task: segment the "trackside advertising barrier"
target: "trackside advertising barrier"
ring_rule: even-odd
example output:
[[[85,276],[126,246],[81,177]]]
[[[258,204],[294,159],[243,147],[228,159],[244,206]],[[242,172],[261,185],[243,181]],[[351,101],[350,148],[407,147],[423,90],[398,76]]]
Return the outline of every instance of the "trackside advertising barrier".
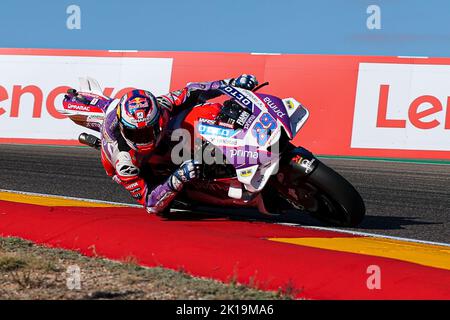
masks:
[[[98,80],[104,89],[105,95],[118,96],[133,87],[147,89],[158,95],[184,87],[187,82],[212,80],[233,77],[243,73],[255,74],[260,82],[269,81],[270,85],[260,91],[282,97],[294,97],[310,110],[310,118],[294,141],[317,154],[353,156],[440,159],[450,159],[450,58],[378,57],[352,56],[302,55],[287,54],[283,55],[228,53],[155,52],[134,52],[70,50],[24,49],[0,49],[0,143],[75,144],[78,134],[86,129],[77,126],[56,111],[68,87],[78,88],[78,77],[90,76]]]

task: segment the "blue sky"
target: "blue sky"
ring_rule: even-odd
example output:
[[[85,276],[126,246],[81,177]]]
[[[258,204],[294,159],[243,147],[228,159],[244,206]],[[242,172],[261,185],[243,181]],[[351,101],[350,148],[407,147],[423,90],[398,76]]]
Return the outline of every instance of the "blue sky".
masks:
[[[0,47],[39,48],[106,49],[249,52],[342,54],[389,55],[450,56],[450,0],[382,0],[378,1],[356,0],[317,0],[313,1],[291,0],[229,0],[225,1],[211,0],[170,1],[118,0],[42,0],[38,1],[2,0],[0,4]],[[66,8],[73,3],[81,8],[81,30],[69,30],[66,26]],[[381,30],[369,30],[366,25],[368,5],[378,5],[381,11]]]

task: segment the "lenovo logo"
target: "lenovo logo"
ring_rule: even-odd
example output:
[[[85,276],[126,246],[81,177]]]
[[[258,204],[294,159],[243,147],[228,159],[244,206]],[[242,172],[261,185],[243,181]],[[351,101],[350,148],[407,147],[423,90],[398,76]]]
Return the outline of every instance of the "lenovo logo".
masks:
[[[68,88],[73,87],[78,89],[80,77],[90,76],[99,81],[103,88],[104,95],[112,97],[120,97],[132,88],[150,88],[157,95],[168,92],[172,69],[172,59],[166,58],[99,57],[43,55],[36,56],[28,55],[0,55],[0,68],[2,75],[0,82],[0,137],[4,138],[47,139],[60,139],[69,140],[76,139],[79,133],[86,129],[75,124],[57,111],[63,109],[62,100]],[[97,107],[93,106],[82,106],[72,101],[67,108],[82,111],[86,111]]]
[[[24,112],[30,113],[29,108],[31,110],[32,118],[43,118],[43,111],[47,111],[48,115],[55,119],[63,119],[67,117],[61,114],[57,110],[62,108],[62,97],[70,87],[68,86],[56,86],[46,93],[44,89],[37,85],[13,85],[11,90],[8,86],[0,86],[0,116],[15,118],[19,118],[22,114]],[[119,98],[125,93],[133,88],[127,87],[117,91],[114,88],[104,88],[104,95]],[[67,109],[85,111],[90,111],[90,107],[76,104],[69,104]],[[114,96],[113,91],[117,92]],[[23,111],[21,109],[28,109]]]
[[[376,126],[380,128],[406,128],[407,120],[413,126],[420,129],[432,129],[437,127],[444,122],[444,129],[450,129],[450,110],[449,106],[450,102],[450,96],[443,102],[433,95],[422,95],[414,99],[406,106],[407,110],[407,119],[391,119],[387,117],[388,106],[389,102],[389,95],[390,85],[384,84],[379,87],[378,109],[377,116],[377,122]],[[443,119],[443,114],[445,113],[445,119]]]
[[[387,64],[369,63],[361,63],[359,69],[351,145],[354,148],[406,149],[415,150],[450,150],[450,65]]]

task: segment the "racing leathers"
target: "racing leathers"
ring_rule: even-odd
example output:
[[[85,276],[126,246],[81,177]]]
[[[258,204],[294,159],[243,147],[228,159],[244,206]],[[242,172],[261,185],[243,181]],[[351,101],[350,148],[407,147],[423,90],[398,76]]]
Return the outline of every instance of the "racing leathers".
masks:
[[[185,182],[197,177],[199,173],[199,165],[192,160],[184,162],[164,183],[154,186],[140,175],[140,170],[148,158],[150,154],[140,154],[129,146],[125,141],[120,132],[117,116],[117,104],[113,101],[107,111],[101,131],[101,160],[106,172],[116,182],[128,190],[133,198],[146,208],[148,213],[162,213],[182,188]],[[228,79],[209,82],[189,83],[185,88],[157,97],[157,102],[162,112],[164,117],[171,118],[179,112],[220,95],[219,87],[228,84],[251,89],[258,84],[256,79],[249,75],[243,75],[235,79]]]

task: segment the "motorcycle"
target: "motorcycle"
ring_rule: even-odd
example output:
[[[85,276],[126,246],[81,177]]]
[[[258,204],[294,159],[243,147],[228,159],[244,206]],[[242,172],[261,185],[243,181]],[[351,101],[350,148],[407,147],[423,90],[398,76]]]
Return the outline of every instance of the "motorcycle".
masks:
[[[209,154],[215,161],[203,161],[201,179],[187,184],[172,203],[171,208],[194,210],[205,205],[214,208],[256,208],[261,214],[278,215],[293,211],[301,213],[307,212],[327,225],[350,227],[356,226],[363,220],[365,213],[364,201],[356,189],[342,176],[315,157],[310,151],[291,143],[309,117],[309,112],[302,104],[293,98],[280,99],[276,96],[255,92],[269,83],[264,83],[251,91],[227,85],[222,86],[219,90],[228,99],[222,103],[204,103],[184,111],[172,118],[163,134],[168,136],[148,162],[148,170],[143,170],[142,175],[152,175],[152,181],[162,182],[170,175],[183,159],[174,164],[174,150],[179,151],[180,147],[191,156]],[[67,116],[78,125],[100,132],[105,115],[116,107],[118,100],[105,97],[98,82],[91,78],[82,78],[79,91],[70,88],[63,101],[63,108],[58,111]],[[102,140],[88,133],[83,133],[78,137],[81,143],[100,149]],[[170,215],[169,207],[162,215]],[[182,143],[174,138],[183,136]],[[188,133],[187,138],[177,131]]]

